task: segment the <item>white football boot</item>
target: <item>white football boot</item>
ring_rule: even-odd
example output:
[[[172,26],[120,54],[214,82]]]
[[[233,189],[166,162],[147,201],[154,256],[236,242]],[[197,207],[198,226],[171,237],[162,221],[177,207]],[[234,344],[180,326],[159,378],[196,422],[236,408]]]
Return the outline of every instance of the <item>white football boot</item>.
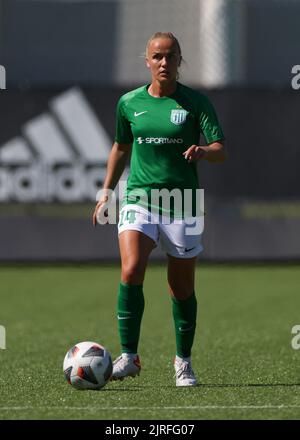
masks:
[[[134,377],[140,375],[141,366],[139,356],[129,353],[122,353],[113,363],[113,370],[111,380],[122,380],[126,377]]]
[[[176,386],[197,386],[197,381],[194,373],[192,368],[191,361],[190,359],[183,359],[176,356],[174,362],[175,373],[176,381]]]

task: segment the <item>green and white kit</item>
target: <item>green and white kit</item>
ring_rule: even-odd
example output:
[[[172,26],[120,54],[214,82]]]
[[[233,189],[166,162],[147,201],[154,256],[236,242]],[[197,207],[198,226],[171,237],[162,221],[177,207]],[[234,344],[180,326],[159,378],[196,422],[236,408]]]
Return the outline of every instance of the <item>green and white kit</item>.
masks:
[[[116,129],[115,141],[119,143],[132,144],[132,154],[126,192],[122,204],[120,215],[122,221],[122,210],[128,211],[128,205],[140,206],[145,210],[154,214],[169,215],[173,218],[182,218],[202,215],[197,210],[197,200],[199,185],[196,163],[188,163],[183,154],[191,145],[199,145],[200,135],[204,136],[207,144],[223,140],[224,136],[213,107],[208,98],[199,92],[177,82],[177,90],[171,95],[158,98],[151,96],[148,92],[149,84],[127,93],[120,98],[117,108]],[[153,194],[165,190],[171,191],[175,190],[182,195],[175,203],[172,197],[166,205],[163,198],[153,198]],[[127,223],[127,229],[133,229],[134,223],[130,223],[126,213],[121,226],[121,230]],[[190,197],[190,203],[185,203],[187,199],[187,193]],[[183,247],[189,249],[189,245]]]

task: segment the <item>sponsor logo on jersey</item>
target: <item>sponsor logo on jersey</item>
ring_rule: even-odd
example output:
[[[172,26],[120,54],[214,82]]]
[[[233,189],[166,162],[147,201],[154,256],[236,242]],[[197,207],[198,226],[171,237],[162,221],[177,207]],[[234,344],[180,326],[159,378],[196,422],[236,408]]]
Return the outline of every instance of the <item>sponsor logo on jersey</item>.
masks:
[[[134,116],[137,117],[143,114],[149,112],[147,111],[144,111],[140,112],[136,113],[138,112],[134,112]]]
[[[147,144],[181,144],[183,143],[183,139],[181,138],[176,138],[156,137],[148,137],[144,138],[142,137],[138,137],[136,141],[140,144],[146,143]]]
[[[188,113],[186,110],[182,109],[174,109],[171,111],[171,115],[170,120],[173,124],[178,125],[179,125],[183,124],[186,120],[187,115]]]

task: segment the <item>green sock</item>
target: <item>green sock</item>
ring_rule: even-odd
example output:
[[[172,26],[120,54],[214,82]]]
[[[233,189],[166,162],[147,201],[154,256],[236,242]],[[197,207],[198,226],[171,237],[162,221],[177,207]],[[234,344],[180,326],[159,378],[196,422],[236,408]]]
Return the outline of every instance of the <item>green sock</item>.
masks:
[[[144,304],[143,285],[131,285],[120,283],[119,288],[117,309],[118,319],[118,326],[121,345],[122,353],[137,353],[137,350],[140,332],[140,327],[144,309]]]
[[[193,343],[196,325],[197,307],[197,302],[196,297],[194,292],[188,299],[184,300],[180,300],[172,297],[173,320],[174,318],[176,341],[176,355],[182,358],[188,358],[191,354],[191,350]]]

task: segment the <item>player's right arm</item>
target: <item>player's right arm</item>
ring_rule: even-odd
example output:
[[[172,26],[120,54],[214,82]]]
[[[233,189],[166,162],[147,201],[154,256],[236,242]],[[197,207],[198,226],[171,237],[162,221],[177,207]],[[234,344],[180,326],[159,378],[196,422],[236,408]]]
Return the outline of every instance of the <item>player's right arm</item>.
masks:
[[[106,203],[108,199],[108,195],[106,194],[106,190],[114,190],[124,170],[129,156],[131,151],[132,143],[124,143],[114,142],[108,159],[107,166],[106,176],[103,184],[101,197],[97,203],[93,215],[93,225],[96,226],[97,224],[97,213],[100,208]]]

